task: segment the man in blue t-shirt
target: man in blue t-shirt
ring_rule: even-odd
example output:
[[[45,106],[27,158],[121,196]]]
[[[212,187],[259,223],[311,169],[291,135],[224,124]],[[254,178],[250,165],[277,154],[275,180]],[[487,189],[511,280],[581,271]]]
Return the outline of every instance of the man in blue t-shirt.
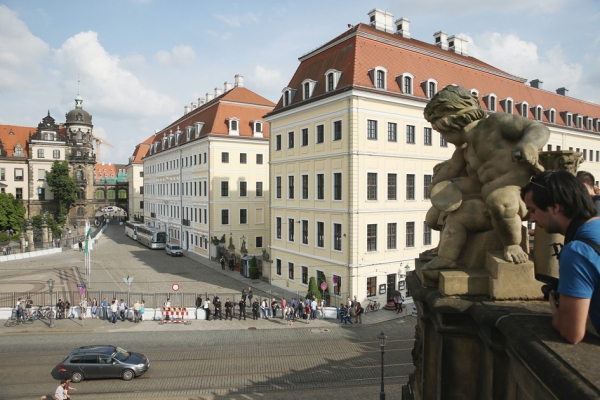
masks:
[[[550,170],[532,178],[529,184],[522,188],[521,195],[528,209],[530,222],[535,222],[537,227],[543,228],[547,233],[559,233],[565,236],[564,247],[560,253],[559,264],[559,282],[560,306],[556,305],[555,292],[550,292],[550,303],[553,326],[566,341],[573,343],[577,343],[584,339],[588,314],[595,329],[600,332],[600,254],[591,246],[583,242],[587,240],[600,246],[600,218],[596,217],[596,209],[584,185],[568,172]]]

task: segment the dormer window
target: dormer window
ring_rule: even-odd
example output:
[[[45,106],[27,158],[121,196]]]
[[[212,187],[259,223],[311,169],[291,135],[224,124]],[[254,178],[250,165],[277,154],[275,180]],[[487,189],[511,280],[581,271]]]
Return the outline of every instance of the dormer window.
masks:
[[[15,147],[14,154],[14,156],[22,156],[22,147],[19,142]]]
[[[326,84],[326,91],[328,92],[332,91],[336,89],[339,82],[339,80],[341,76],[341,71],[338,71],[334,69],[331,69],[325,72]]]
[[[512,114],[513,114],[513,112],[514,102],[512,98],[508,97],[499,101],[505,113]]]
[[[549,123],[555,124],[556,122],[556,110],[553,108],[550,109],[543,112],[545,113]]]
[[[532,108],[532,111],[534,115],[534,118],[538,121],[542,121],[543,111],[543,107],[540,105],[539,105]]]
[[[413,87],[414,77],[411,73],[405,72],[404,74],[397,76],[396,80],[403,94],[413,95]]]
[[[566,126],[568,127],[572,127],[573,120],[573,116],[571,112],[567,111],[565,111],[560,113]]]
[[[256,137],[260,137],[260,138],[264,137],[263,134],[263,122],[259,120],[258,120],[251,121],[251,122],[253,130],[253,136]]]
[[[523,102],[518,105],[519,107],[519,111],[521,116],[527,118],[529,117],[529,106],[527,102]]]
[[[592,118],[588,116],[586,117],[584,117],[585,130],[586,129],[591,131],[592,129]]]
[[[167,144],[167,139],[165,136],[162,141],[162,149],[164,150],[166,148]]]
[[[583,127],[583,116],[578,114],[576,116],[576,125],[578,129],[582,129]]]
[[[485,103],[489,111],[494,112],[498,111],[497,110],[496,104],[497,98],[497,96],[493,93],[492,93],[483,97]]]
[[[204,125],[204,122],[196,122],[195,125],[195,130],[196,138],[199,138],[200,136],[201,131]]]
[[[238,136],[239,136],[239,118],[233,117],[227,119],[229,131],[229,135]]]
[[[296,90],[288,87],[287,87],[283,89],[283,106],[288,106],[292,103]]]
[[[424,88],[427,98],[431,99],[437,93],[437,89],[438,83],[435,79],[429,79],[425,82],[425,86]]]
[[[470,90],[471,95],[475,98],[478,99],[479,97],[479,91],[476,89],[474,88]]]
[[[196,129],[192,126],[188,126],[187,128],[186,126],[186,141],[189,141],[192,137],[194,134],[194,130]]]
[[[387,69],[381,66],[378,66],[373,69],[369,71],[372,82],[375,87],[376,88],[385,90],[387,87],[386,83]]]
[[[303,93],[303,100],[306,100],[313,96],[313,92],[317,82],[313,80],[309,79],[305,79],[302,83]]]
[[[597,132],[600,132],[600,118],[595,118],[594,120],[594,124],[596,128],[595,128]],[[600,159],[597,158],[598,161],[600,161]]]

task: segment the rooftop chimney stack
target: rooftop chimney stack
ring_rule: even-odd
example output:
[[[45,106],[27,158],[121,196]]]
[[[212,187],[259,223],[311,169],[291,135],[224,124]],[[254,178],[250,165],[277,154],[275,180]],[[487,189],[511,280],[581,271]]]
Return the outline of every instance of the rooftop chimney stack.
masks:
[[[235,76],[235,87],[244,87],[243,80],[243,75],[238,74],[236,75]]]
[[[567,96],[568,94],[568,89],[567,89],[563,87],[561,88],[556,89],[556,93],[563,96]]]
[[[212,100],[213,100],[214,95],[209,93],[206,93],[206,101],[207,103],[211,101]]]
[[[541,89],[543,89],[543,81],[542,81],[538,79],[535,79],[530,81],[530,86],[534,88]]]
[[[191,107],[189,106],[184,106],[184,115],[185,115],[190,112]]]
[[[200,107],[205,103],[205,99],[203,98],[198,98],[198,107]]]
[[[214,94],[215,98],[221,95],[222,93],[222,89],[220,88],[215,88],[214,90]]]
[[[410,32],[409,30],[410,22],[411,21],[406,18],[403,17],[395,21],[396,27],[396,33],[401,36],[405,38],[410,38]]]
[[[435,43],[434,44],[439,47],[443,50],[448,50],[448,46],[447,33],[443,31],[439,31],[433,34]]]
[[[461,55],[468,56],[467,47],[467,40],[455,35],[451,35],[447,40],[448,44],[448,48],[449,50]]]
[[[377,9],[373,9],[367,14],[370,18],[370,25],[374,27],[379,30],[391,33],[394,33],[393,14],[388,12]]]
[[[197,107],[197,103],[193,102],[191,104],[191,109],[192,111],[196,109]]]
[[[224,92],[227,92],[231,90],[232,88],[232,83],[230,82],[225,82],[224,85]]]

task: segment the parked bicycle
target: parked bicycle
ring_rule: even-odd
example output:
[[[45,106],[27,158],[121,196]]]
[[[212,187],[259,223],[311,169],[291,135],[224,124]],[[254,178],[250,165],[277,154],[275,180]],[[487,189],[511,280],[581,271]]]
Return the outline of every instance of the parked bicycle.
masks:
[[[49,319],[53,316],[53,312],[51,308],[52,307],[41,307],[41,306],[33,313],[32,317],[35,319],[33,320],[38,319],[42,320]]]
[[[7,327],[12,327],[18,324],[24,323],[26,324],[30,324],[33,322],[33,318],[28,318],[24,316],[22,317],[17,315],[17,310],[13,309],[11,316],[6,322],[5,325]]]
[[[376,311],[380,309],[380,303],[376,301],[374,301],[368,300],[368,304],[364,307],[364,313],[366,314],[370,311]]]

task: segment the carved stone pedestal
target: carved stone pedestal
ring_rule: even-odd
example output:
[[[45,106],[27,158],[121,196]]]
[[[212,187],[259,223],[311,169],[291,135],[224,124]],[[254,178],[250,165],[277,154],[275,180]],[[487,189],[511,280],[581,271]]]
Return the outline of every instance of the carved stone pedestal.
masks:
[[[441,294],[437,289],[424,287],[416,274],[410,274],[406,280],[418,311],[418,321],[415,334],[416,339],[412,353],[415,371],[409,378],[409,383],[403,387],[403,400],[474,399],[493,400],[532,399],[600,399],[600,338],[588,333],[583,342],[574,346],[567,343],[552,329],[548,303],[544,301],[488,301],[479,296],[450,297]],[[468,285],[469,279],[473,279],[475,288],[486,280],[475,275],[468,276],[472,271],[448,271],[446,288]],[[486,270],[488,283],[491,276],[495,274],[497,279],[504,274],[519,274],[519,271],[505,269],[503,263],[496,263],[496,271]],[[510,294],[510,288],[499,288]]]

